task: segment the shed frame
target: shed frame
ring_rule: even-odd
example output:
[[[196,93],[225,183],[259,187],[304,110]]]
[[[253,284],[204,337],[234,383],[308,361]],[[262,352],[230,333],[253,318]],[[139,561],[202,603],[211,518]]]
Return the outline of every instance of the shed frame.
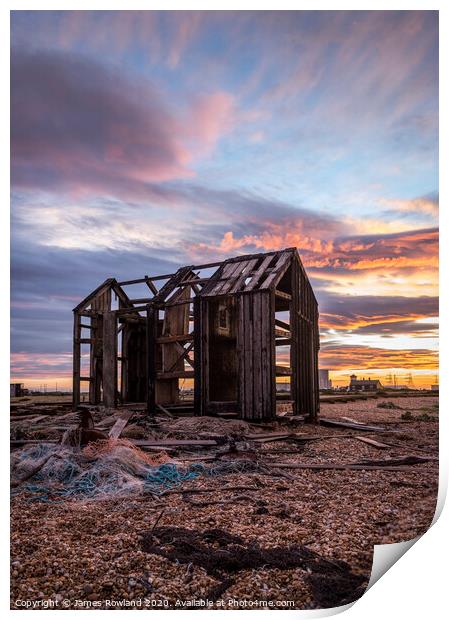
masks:
[[[268,421],[276,416],[277,378],[284,382],[289,376],[293,414],[304,417],[305,421],[316,422],[319,409],[318,357],[319,341],[317,302],[296,248],[241,256],[211,263],[182,267],[173,273],[124,281],[108,278],[74,308],[73,361],[73,404],[76,409],[80,403],[82,382],[89,383],[89,402],[115,408],[119,402],[145,402],[151,416],[159,406],[166,407],[181,406],[179,381],[194,381],[194,415],[234,415],[250,421]],[[148,291],[144,297],[131,298],[125,290],[135,285],[144,285]],[[88,374],[82,374],[82,368],[88,360]],[[82,355],[82,346],[88,346],[88,353]]]

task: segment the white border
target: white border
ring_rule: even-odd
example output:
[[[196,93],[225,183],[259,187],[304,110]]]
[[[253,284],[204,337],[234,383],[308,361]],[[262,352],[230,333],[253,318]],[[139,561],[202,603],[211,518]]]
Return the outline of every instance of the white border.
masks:
[[[444,549],[448,541],[448,510],[398,563],[390,569],[388,577],[380,580],[354,605],[335,610],[299,611],[281,612],[312,617],[322,617],[344,611],[348,619],[378,620],[380,616],[415,619],[426,615],[434,619],[443,618],[443,610],[448,608],[445,598],[447,568]],[[1,143],[8,154],[1,162],[9,161],[9,10],[49,10],[53,9],[102,10],[162,10],[361,10],[440,10],[440,60],[449,58],[447,9],[439,2],[410,1],[406,2],[324,2],[304,3],[282,2],[271,3],[267,2],[179,2],[147,2],[141,1],[113,2],[79,0],[75,2],[10,2],[2,12],[1,31],[3,82],[6,86],[1,102]],[[4,164],[1,168],[1,186],[4,199],[0,215],[0,249],[2,260],[3,291],[9,291],[9,209],[9,170]],[[5,293],[0,307],[2,328],[1,393],[4,397],[2,412],[6,421],[8,408],[9,342],[6,336],[9,319],[7,297]],[[448,414],[443,410],[440,420],[440,483],[439,504],[437,514],[441,512],[447,487],[448,458],[447,454]],[[4,551],[0,574],[1,606],[9,615],[9,577],[8,546],[9,519],[3,510],[2,516]],[[449,245],[447,219],[447,175],[440,179],[441,215],[441,265],[447,265]],[[448,390],[446,381],[448,364],[447,346],[448,330],[443,319],[441,326],[440,394],[442,404],[447,402]],[[448,171],[447,144],[447,112],[440,117],[440,170]],[[8,458],[9,444],[5,428],[3,434],[2,466],[5,500],[9,495],[6,473],[9,469]],[[440,66],[440,110],[449,110],[449,103],[447,92],[447,61],[443,70]],[[441,316],[445,318],[447,309],[447,286],[441,282]],[[258,614],[260,611],[221,611],[221,614]],[[397,545],[383,546],[382,553],[394,552],[398,550]],[[198,612],[183,611],[183,617],[189,618]],[[166,619],[174,612],[153,612],[153,615],[162,613]],[[23,611],[14,611],[14,616],[21,615]],[[84,613],[69,610],[69,614]]]

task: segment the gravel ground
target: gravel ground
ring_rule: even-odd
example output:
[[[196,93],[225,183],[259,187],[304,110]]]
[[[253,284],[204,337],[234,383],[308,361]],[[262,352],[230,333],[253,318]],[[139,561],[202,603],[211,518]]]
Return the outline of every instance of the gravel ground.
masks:
[[[174,526],[202,531],[216,527],[239,536],[246,542],[256,541],[262,547],[302,545],[333,561],[343,560],[368,583],[371,569],[373,545],[407,540],[425,532],[432,520],[436,503],[438,480],[437,460],[408,467],[408,472],[282,469],[288,477],[275,477],[258,473],[226,475],[213,480],[200,477],[185,484],[182,489],[214,488],[212,492],[199,494],[170,494],[156,499],[152,496],[89,502],[74,501],[57,504],[29,502],[24,494],[12,498],[11,560],[12,564],[11,607],[17,609],[29,601],[36,606],[63,608],[126,606],[141,608],[189,605],[189,601],[204,599],[218,580],[199,566],[180,564],[142,550],[142,533],[152,529],[159,517],[158,526]],[[321,416],[335,419],[347,417],[363,422],[386,425],[391,432],[371,434],[317,426],[298,426],[297,432],[324,438],[303,444],[281,441],[264,444],[259,448],[270,459],[280,462],[335,463],[423,454],[437,455],[438,446],[437,397],[396,398],[392,401],[387,398],[342,404],[323,404]],[[238,599],[240,607],[254,605],[251,601],[272,601],[274,606],[299,609],[320,607],[313,594],[306,569],[261,568],[239,572],[236,581],[222,594],[223,608],[237,608],[232,599]],[[380,450],[347,436],[354,434],[369,437],[378,441],[403,444]],[[200,505],[212,500],[228,500],[236,495],[243,498],[231,503]],[[226,486],[251,486],[255,489],[242,491],[224,490]],[[378,407],[391,401],[395,408]],[[408,411],[412,419],[400,418]],[[177,420],[176,427],[179,432],[182,422]]]

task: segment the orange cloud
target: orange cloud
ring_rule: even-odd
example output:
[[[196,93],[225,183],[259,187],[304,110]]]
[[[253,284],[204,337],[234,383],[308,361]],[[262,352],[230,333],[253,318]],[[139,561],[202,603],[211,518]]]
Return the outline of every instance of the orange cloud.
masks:
[[[321,350],[319,359],[320,367],[327,368],[331,368],[335,370],[372,369],[382,369],[401,368],[413,370],[434,370],[438,368],[438,352],[429,349],[403,350],[382,349],[372,347],[341,345],[323,345]]]

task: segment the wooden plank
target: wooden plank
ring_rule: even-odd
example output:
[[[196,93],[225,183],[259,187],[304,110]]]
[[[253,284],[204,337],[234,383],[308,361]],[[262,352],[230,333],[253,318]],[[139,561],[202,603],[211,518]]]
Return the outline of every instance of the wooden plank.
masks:
[[[165,336],[161,336],[155,339],[157,344],[163,344],[177,342],[186,342],[194,340],[194,332],[189,334],[184,334]]]
[[[382,427],[376,426],[372,426],[361,424],[357,424],[336,420],[325,418],[320,418],[319,423],[326,426],[337,427],[348,428],[361,431],[385,431],[386,429]]]
[[[263,379],[261,361],[262,338],[261,307],[262,301],[260,292],[255,292],[247,298],[252,300],[253,310],[253,318],[252,323],[253,335],[252,339],[253,351],[253,419],[258,420],[262,419],[263,411]]]
[[[180,343],[175,342],[176,347],[179,355],[175,360],[170,368],[168,368],[166,372],[170,372],[174,371],[181,361],[185,360],[193,369],[194,367],[192,359],[188,356],[193,347],[193,342],[186,349],[179,344]]]
[[[251,280],[246,286],[244,290],[246,292],[252,291],[258,284],[260,279],[262,278],[268,266],[273,259],[273,254],[269,254],[263,258],[262,263],[256,271]]]
[[[288,322],[287,324],[286,322],[276,318],[275,321],[275,326],[280,328],[285,331],[290,332],[291,328],[291,326]]]
[[[291,345],[293,341],[292,338],[276,338],[275,342],[276,346],[286,346]]]
[[[286,301],[291,301],[292,297],[290,294],[284,292],[277,289],[275,289],[275,296],[281,299],[288,300]]]
[[[387,444],[376,441],[372,439],[359,436],[354,436],[355,439],[369,445],[379,449],[383,449],[390,448],[391,446]]]
[[[73,409],[77,408],[80,402],[80,375],[81,355],[80,344],[76,341],[79,340],[81,330],[80,327],[81,318],[78,312],[74,311],[73,338]]]
[[[117,322],[115,312],[107,312],[103,314],[103,402],[105,407],[115,408],[117,403]]]
[[[108,289],[110,289],[111,285],[116,282],[114,278],[108,278],[100,285],[86,297],[74,308],[74,312],[84,311],[91,302],[95,297],[100,296]]]
[[[147,310],[146,327],[147,359],[146,369],[147,367],[147,413],[152,416],[155,412],[156,394],[156,341],[159,311],[152,306],[148,306]]]
[[[239,276],[243,268],[247,265],[247,261],[239,261],[241,262],[230,263],[225,266],[222,276],[220,280],[213,289],[210,294],[213,295],[222,295],[227,294],[230,289],[233,285],[235,281]]]
[[[195,358],[194,369],[194,415],[199,416],[203,414],[202,374],[203,360],[202,337],[203,326],[202,319],[202,305],[203,303],[200,297],[196,297],[193,305],[194,321],[194,354]]]
[[[252,271],[258,259],[254,259],[246,262],[241,273],[238,277],[233,279],[234,280],[231,287],[228,292],[229,294],[233,294],[239,291],[242,285]]]
[[[368,470],[396,471],[399,472],[410,472],[410,465],[401,466],[373,465],[339,464],[328,463],[314,464],[284,463],[278,463],[271,461],[267,462],[271,467],[278,468],[299,469],[322,470],[358,470],[362,471]]]
[[[148,287],[153,294],[153,296],[156,296],[158,293],[159,292],[157,288],[149,277],[145,276],[145,282]]]
[[[253,399],[253,337],[252,306],[252,296],[245,296],[241,299],[244,305],[243,329],[244,333],[244,340],[243,359],[245,366],[244,406],[244,412],[243,419],[253,419],[253,410],[254,406]]]
[[[113,439],[117,439],[120,435],[128,423],[129,420],[132,416],[134,412],[132,411],[125,411],[127,412],[122,412],[120,416],[117,420],[114,425],[109,432],[109,438]]]
[[[203,446],[205,447],[218,445],[216,440],[208,440],[206,439],[202,440],[186,439],[182,440],[172,439],[156,439],[152,440],[144,439],[134,439],[136,440],[131,440],[133,444],[140,447],[153,446],[185,447],[186,446]]]
[[[170,418],[172,418],[175,416],[162,405],[157,403],[156,408],[159,410]]]
[[[159,379],[164,379],[187,378],[194,378],[194,371],[189,371],[184,370],[184,371],[161,372],[156,372],[156,378]]]
[[[272,376],[271,359],[272,336],[271,323],[271,306],[270,293],[261,294],[260,324],[261,334],[261,348],[260,355],[261,361],[262,383],[261,387],[262,399],[262,403],[261,420],[268,420],[273,417],[272,400],[272,389],[271,380]]]
[[[261,289],[265,290],[276,284],[281,278],[283,274],[288,267],[288,263],[291,258],[291,252],[287,251],[279,252],[279,257],[274,267],[274,271],[268,275],[264,282],[260,286]]]
[[[275,369],[276,371],[276,376],[290,376],[292,373],[292,371],[290,367],[282,366],[280,365],[276,365]]]

